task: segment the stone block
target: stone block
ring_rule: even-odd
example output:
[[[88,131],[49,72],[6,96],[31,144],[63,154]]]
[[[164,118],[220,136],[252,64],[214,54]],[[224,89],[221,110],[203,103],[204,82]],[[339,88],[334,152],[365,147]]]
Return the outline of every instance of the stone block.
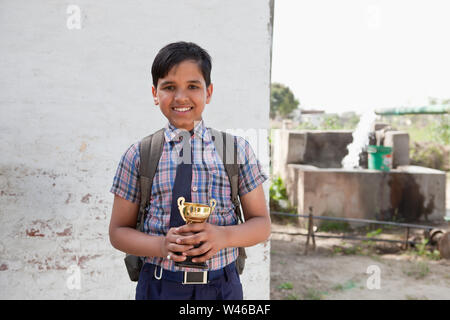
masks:
[[[409,165],[409,135],[407,132],[397,131],[389,131],[385,133],[384,140],[384,146],[392,147],[393,151],[392,158],[393,164],[393,168],[401,166]]]
[[[319,131],[315,132],[306,132],[306,143],[305,150],[303,154],[303,158],[301,163],[312,165],[321,168],[342,168],[341,161],[348,154],[347,146],[351,143],[353,139],[351,131]]]

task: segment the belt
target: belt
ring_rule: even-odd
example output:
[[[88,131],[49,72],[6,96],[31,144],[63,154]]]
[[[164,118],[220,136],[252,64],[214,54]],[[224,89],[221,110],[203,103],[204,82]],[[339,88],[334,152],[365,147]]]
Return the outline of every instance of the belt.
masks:
[[[153,272],[154,278],[158,280],[162,279],[170,281],[177,282],[183,284],[206,284],[210,281],[218,279],[224,276],[229,273],[236,268],[235,263],[234,262],[221,269],[210,271],[189,272],[185,271],[170,271],[156,265],[146,263],[144,266],[148,265],[149,271]]]

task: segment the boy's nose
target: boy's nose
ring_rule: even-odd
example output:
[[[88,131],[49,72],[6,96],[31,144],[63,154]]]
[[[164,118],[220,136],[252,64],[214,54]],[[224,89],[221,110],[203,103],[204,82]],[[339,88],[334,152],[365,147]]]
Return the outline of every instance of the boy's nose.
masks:
[[[176,91],[175,96],[175,102],[181,104],[188,101],[188,97],[185,91],[185,90],[180,89]]]

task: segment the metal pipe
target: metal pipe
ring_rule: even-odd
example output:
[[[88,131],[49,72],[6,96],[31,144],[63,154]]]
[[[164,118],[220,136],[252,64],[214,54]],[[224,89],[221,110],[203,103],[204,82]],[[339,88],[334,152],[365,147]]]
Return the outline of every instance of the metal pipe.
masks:
[[[450,114],[450,107],[449,103],[444,105],[433,105],[414,107],[408,107],[388,108],[384,108],[376,109],[375,112],[378,115],[396,115],[419,114]]]
[[[382,221],[365,219],[347,218],[339,217],[317,216],[313,216],[314,219],[328,220],[337,221],[351,222],[364,223],[377,224],[386,225],[390,225],[408,228],[414,228],[430,230],[434,227],[421,225],[405,223],[399,223],[388,221]],[[272,211],[269,213],[277,215],[308,218],[310,215],[304,215],[288,213]]]
[[[314,233],[316,237],[325,238],[335,238],[339,239],[358,240],[368,241],[381,242],[387,242],[405,244],[405,240],[386,239],[376,238],[372,238],[353,236],[344,236],[322,235]],[[299,233],[294,233],[279,231],[272,231],[272,233],[277,234],[283,234],[295,236],[298,235],[306,236],[309,234]],[[407,241],[409,245],[415,245],[415,241],[409,240]]]

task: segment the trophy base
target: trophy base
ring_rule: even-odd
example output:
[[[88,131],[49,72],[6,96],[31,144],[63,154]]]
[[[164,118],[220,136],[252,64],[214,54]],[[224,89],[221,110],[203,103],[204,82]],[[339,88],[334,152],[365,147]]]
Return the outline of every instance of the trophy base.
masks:
[[[179,262],[175,262],[175,265],[179,267],[192,268],[200,269],[205,270],[209,268],[205,262],[201,263],[195,263],[190,260],[186,259],[185,261]]]

